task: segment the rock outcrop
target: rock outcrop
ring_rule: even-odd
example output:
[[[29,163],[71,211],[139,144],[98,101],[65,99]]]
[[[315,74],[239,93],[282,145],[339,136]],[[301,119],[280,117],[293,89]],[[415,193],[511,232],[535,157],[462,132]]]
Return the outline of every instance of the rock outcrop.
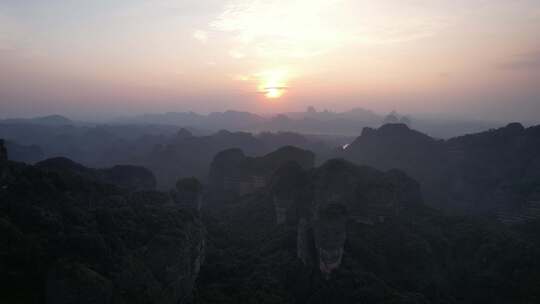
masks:
[[[289,146],[287,146],[261,157],[247,157],[240,149],[231,149],[220,152],[215,157],[211,165],[209,176],[210,186],[215,193],[220,193],[229,197],[235,197],[253,193],[258,190],[265,188],[269,185],[271,177],[280,166],[289,162],[294,162],[304,169],[312,168],[314,164],[314,155],[312,152]]]
[[[34,302],[47,303],[191,303],[193,288],[200,266],[204,258],[205,231],[196,214],[173,203],[167,194],[151,191],[130,192],[116,186],[102,183],[79,174],[69,174],[64,171],[54,171],[35,166],[28,166],[12,162],[8,164],[11,173],[9,180],[0,190],[0,269],[2,273],[0,302],[18,295],[26,293],[36,297]]]
[[[318,168],[308,171],[293,163],[284,164],[274,175],[270,193],[273,199],[277,224],[289,223],[297,225],[297,255],[304,263],[317,265],[322,273],[329,275],[340,266],[347,237],[347,226],[350,222],[372,225],[397,216],[403,211],[422,207],[423,202],[418,183],[400,171],[394,170],[383,172],[367,167],[360,167],[343,160],[336,159],[329,161]]]
[[[158,185],[160,189],[170,189],[174,187],[178,178],[184,178],[195,177],[204,182],[208,176],[209,166],[216,154],[224,150],[234,148],[238,148],[251,155],[260,155],[266,151],[264,143],[251,134],[244,132],[231,132],[223,130],[211,135],[205,136],[194,136],[187,130],[181,129],[172,140],[163,144],[157,145],[146,155],[142,159],[140,164],[152,170],[156,175]]]

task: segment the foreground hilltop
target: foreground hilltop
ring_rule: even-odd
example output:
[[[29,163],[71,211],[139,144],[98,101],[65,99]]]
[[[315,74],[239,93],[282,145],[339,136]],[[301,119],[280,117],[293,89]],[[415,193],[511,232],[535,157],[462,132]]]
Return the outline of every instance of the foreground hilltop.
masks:
[[[186,303],[190,301],[198,271],[204,257],[204,230],[198,218],[193,212],[182,209],[166,194],[153,191],[139,191],[135,188],[125,189],[95,178],[94,173],[98,172],[64,161],[65,166],[58,170],[58,160],[54,161],[56,170],[51,170],[51,162],[43,163],[38,167],[7,161],[8,153],[0,141],[0,266],[1,272],[0,303],[129,303]],[[121,185],[131,184],[116,180]]]
[[[535,260],[540,251],[540,240],[536,234],[528,234],[491,221],[445,216],[423,204],[419,184],[399,170],[381,171],[365,166],[358,166],[344,160],[335,159],[315,168],[305,168],[293,161],[285,163],[275,170],[267,185],[224,204],[216,204],[203,210],[203,220],[208,230],[207,257],[197,284],[198,302],[203,303],[472,303],[490,303],[495,302],[522,303],[533,302],[540,296],[536,290],[540,266]],[[526,232],[535,228],[521,227]]]

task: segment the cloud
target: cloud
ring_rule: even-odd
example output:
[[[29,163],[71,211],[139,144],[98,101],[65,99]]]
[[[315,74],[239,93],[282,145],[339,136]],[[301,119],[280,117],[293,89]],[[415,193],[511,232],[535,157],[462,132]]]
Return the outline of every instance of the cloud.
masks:
[[[233,58],[237,59],[241,59],[245,57],[245,55],[242,51],[234,49],[229,51],[229,55]]]
[[[204,31],[200,30],[195,30],[193,33],[193,38],[201,42],[202,43],[207,43],[208,41],[208,33]]]
[[[227,34],[235,45],[235,49],[242,49],[243,55],[264,58],[304,58],[316,56],[352,44],[377,44],[400,43],[432,36],[446,24],[446,20],[433,16],[432,11],[424,10],[415,5],[399,4],[389,0],[376,2],[372,1],[344,0],[235,0],[229,2],[222,13],[209,24],[212,29]],[[403,1],[411,4],[415,1]]]
[[[538,70],[540,70],[540,50],[522,54],[516,55],[498,64],[497,66],[500,70],[513,71]]]

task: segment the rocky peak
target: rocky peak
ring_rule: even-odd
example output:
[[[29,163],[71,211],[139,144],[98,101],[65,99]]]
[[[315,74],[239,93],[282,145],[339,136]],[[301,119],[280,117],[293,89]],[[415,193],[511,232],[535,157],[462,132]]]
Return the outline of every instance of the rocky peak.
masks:
[[[247,157],[240,149],[231,149],[220,152],[215,157],[211,165],[210,174],[210,186],[217,191],[225,192],[233,196],[250,194],[260,189],[266,188],[270,184],[273,174],[283,165],[290,162],[295,162],[300,169],[307,169],[313,167],[314,161],[314,155],[312,152],[289,146],[287,146],[261,157]]]
[[[242,150],[237,148],[233,148],[231,149],[227,149],[222,151],[217,154],[216,155],[213,161],[213,162],[218,163],[226,163],[231,162],[236,163],[242,160],[246,157]]]
[[[403,136],[416,138],[420,138],[426,140],[434,140],[428,136],[415,130],[409,128],[408,124],[402,123],[390,123],[384,125],[377,129],[370,128],[368,127],[364,128],[359,139],[372,137],[387,138],[403,137]]]
[[[185,128],[182,128],[177,132],[176,137],[180,139],[184,139],[186,138],[193,137],[193,135],[190,131]]]
[[[313,168],[315,161],[315,156],[313,152],[295,147],[291,146],[285,146],[260,158],[261,162],[266,164],[271,167],[273,172],[283,164],[287,162],[295,162],[299,164],[302,168],[306,169]]]
[[[524,126],[520,123],[515,122],[509,124],[505,127],[500,130],[506,135],[509,136],[519,136],[522,132],[526,131],[525,130]]]

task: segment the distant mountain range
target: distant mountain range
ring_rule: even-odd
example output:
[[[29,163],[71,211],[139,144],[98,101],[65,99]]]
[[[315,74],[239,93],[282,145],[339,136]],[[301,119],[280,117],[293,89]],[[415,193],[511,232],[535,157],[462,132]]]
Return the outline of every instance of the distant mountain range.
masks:
[[[193,112],[171,112],[119,117],[108,121],[107,125],[153,125],[183,127],[195,130],[200,134],[210,134],[220,130],[256,132],[273,131],[286,131],[307,134],[327,135],[356,136],[365,127],[378,127],[387,123],[404,123],[435,138],[448,138],[466,134],[480,132],[492,128],[504,126],[504,123],[459,119],[445,119],[427,118],[400,114],[394,111],[385,116],[367,109],[356,108],[343,112],[335,112],[327,110],[319,111],[312,107],[308,107],[305,112],[291,112],[272,115],[261,115],[248,112],[231,110],[206,114],[201,114]],[[99,125],[95,123],[86,123],[73,121],[65,117],[57,115],[27,119],[10,119],[0,120],[0,124],[70,125]]]
[[[12,118],[8,119],[0,120],[0,124],[26,124],[47,125],[70,125],[75,123],[70,119],[60,115],[49,115],[45,116],[30,118]]]
[[[438,207],[463,211],[469,214],[493,214],[504,220],[512,214],[521,215],[532,205],[537,204],[540,200],[540,126],[526,128],[518,123],[512,123],[504,127],[474,134],[456,137],[448,140],[438,140],[410,128],[403,124],[388,124],[376,129],[366,128],[359,137],[336,156],[345,158],[358,164],[372,166],[381,170],[398,169],[405,171],[420,182],[427,201]]]

